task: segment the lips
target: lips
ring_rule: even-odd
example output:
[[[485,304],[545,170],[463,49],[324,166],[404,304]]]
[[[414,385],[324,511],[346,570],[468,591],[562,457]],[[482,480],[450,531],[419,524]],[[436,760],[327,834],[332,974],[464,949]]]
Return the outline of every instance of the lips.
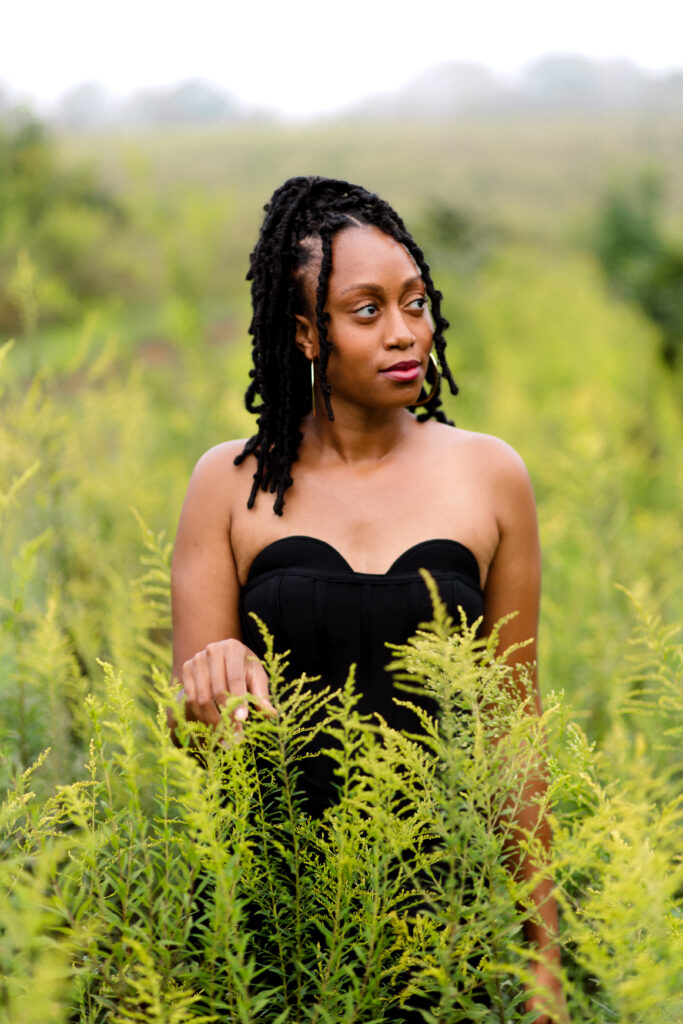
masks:
[[[420,364],[418,360],[409,360],[396,363],[389,367],[384,372],[399,370],[399,371],[411,369],[419,366]]]
[[[419,376],[421,369],[421,363],[417,360],[407,360],[398,362],[381,371],[382,375],[396,381],[403,382],[409,382],[415,380]]]

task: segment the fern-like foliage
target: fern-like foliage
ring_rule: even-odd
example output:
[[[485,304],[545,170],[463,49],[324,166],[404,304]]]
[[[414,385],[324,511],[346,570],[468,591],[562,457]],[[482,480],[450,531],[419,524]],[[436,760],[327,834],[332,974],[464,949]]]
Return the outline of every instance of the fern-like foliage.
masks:
[[[91,744],[84,777],[41,800],[31,793],[31,772],[22,775],[0,810],[0,891],[2,895],[0,1020],[20,1024],[36,1021],[76,1024],[221,1021],[335,1024],[407,1020],[528,1022],[522,995],[536,954],[523,940],[523,922],[536,913],[530,892],[535,880],[521,882],[510,872],[505,852],[530,763],[545,756],[549,783],[545,812],[554,819],[555,840],[551,862],[544,864],[534,833],[521,837],[544,871],[552,870],[561,907],[566,990],[577,1021],[672,1024],[680,1018],[681,937],[676,897],[682,874],[665,836],[680,823],[680,809],[652,810],[644,784],[641,803],[601,779],[601,761],[556,700],[540,719],[518,705],[505,660],[494,656],[495,638],[480,640],[475,626],[452,627],[434,591],[435,620],[394,653],[393,669],[409,702],[426,693],[438,703],[438,716],[423,715],[419,735],[399,734],[381,720],[360,714],[352,673],[342,691],[311,694],[305,678],[285,683],[286,658],[268,646],[266,662],[276,714],[269,718],[254,708],[241,735],[230,732],[228,703],[223,729],[213,732],[196,723],[181,723],[179,749],[169,740],[164,709],[173,699],[165,669],[150,669],[153,707],[138,686],[104,663],[101,692],[86,699]],[[334,763],[338,799],[318,818],[308,814],[302,772],[317,737]]]

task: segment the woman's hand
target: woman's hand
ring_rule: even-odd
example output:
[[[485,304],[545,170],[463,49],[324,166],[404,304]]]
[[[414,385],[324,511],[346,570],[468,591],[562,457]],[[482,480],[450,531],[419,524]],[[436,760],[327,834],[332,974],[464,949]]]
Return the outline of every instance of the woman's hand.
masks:
[[[221,723],[221,707],[232,697],[251,697],[258,708],[267,714],[276,714],[270,699],[268,677],[262,664],[253,652],[237,639],[227,639],[217,642],[212,642],[183,663],[180,678],[185,699],[185,713],[189,720],[202,722],[214,728]],[[238,703],[232,714],[232,721],[239,730],[249,714],[249,701]]]

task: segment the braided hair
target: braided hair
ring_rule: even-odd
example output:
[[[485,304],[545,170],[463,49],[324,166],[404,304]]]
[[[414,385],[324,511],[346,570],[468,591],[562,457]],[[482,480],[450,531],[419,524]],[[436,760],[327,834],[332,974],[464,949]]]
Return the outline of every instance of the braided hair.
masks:
[[[319,343],[318,378],[327,415],[331,421],[334,417],[326,371],[333,345],[326,330],[330,318],[325,309],[332,258],[332,239],[340,230],[353,226],[374,226],[403,245],[419,268],[429,300],[434,324],[433,344],[441,372],[454,395],[459,391],[446,361],[444,332],[449,325],[441,312],[442,293],[435,288],[424,255],[393,208],[378,196],[346,181],[315,176],[291,178],[275,191],[265,208],[266,213],[257,244],[251,255],[247,280],[251,281],[253,315],[249,330],[252,337],[253,365],[245,398],[247,410],[257,415],[257,430],[234,461],[239,466],[250,454],[256,457],[256,468],[247,507],[252,508],[259,490],[276,494],[274,513],[282,515],[285,491],[292,484],[291,467],[296,459],[302,435],[299,424],[312,407],[309,361],[295,344],[296,315],[306,309],[304,277],[323,249],[316,290],[315,318]],[[440,380],[430,400],[421,406],[417,418],[421,421],[431,418],[450,424],[441,407]]]

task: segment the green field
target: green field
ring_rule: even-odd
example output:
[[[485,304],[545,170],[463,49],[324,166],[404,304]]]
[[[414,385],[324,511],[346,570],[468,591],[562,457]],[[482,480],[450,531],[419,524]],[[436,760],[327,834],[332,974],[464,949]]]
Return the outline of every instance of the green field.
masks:
[[[683,614],[683,471],[683,377],[660,360],[657,326],[609,291],[591,248],[602,198],[616,180],[629,181],[654,166],[666,184],[661,215],[668,237],[683,236],[683,123],[676,121],[571,122],[526,120],[448,125],[257,126],[130,137],[71,137],[54,141],[49,181],[87,165],[118,213],[80,199],[44,204],[23,221],[23,199],[11,193],[0,227],[0,317],[7,340],[0,366],[0,768],[7,797],[0,816],[2,915],[0,922],[0,1023],[121,1021],[196,1022],[210,1019],[271,1022],[372,1020],[386,1004],[363,988],[366,1017],[356,1017],[342,997],[362,991],[347,958],[360,947],[379,973],[397,971],[401,955],[431,965],[432,976],[464,984],[469,956],[444,944],[448,921],[422,939],[397,928],[368,949],[368,891],[390,902],[390,882],[375,879],[378,860],[365,853],[362,818],[336,819],[323,851],[301,818],[286,820],[279,841],[300,837],[298,869],[320,870],[320,891],[301,895],[306,907],[327,907],[344,876],[348,931],[303,947],[301,922],[285,933],[299,985],[296,995],[260,998],[273,982],[253,974],[259,963],[234,937],[252,927],[242,905],[263,879],[283,880],[245,831],[239,786],[221,803],[226,763],[237,782],[251,780],[240,752],[213,750],[206,772],[170,744],[155,711],[169,667],[168,556],[187,480],[196,459],[209,445],[253,430],[242,402],[249,366],[246,266],[266,198],[291,173],[322,173],[356,180],[393,201],[426,251],[450,319],[449,359],[462,393],[447,406],[458,425],[505,437],[527,461],[538,500],[544,567],[540,663],[556,803],[556,861],[572,1021],[675,1024],[683,1018],[683,871],[680,858],[683,664],[675,629]],[[489,865],[498,902],[478,904],[482,921],[508,928],[502,949],[472,938],[487,985],[523,974],[513,887],[504,899],[504,872],[489,830],[487,844],[461,855]],[[215,898],[223,917],[202,940],[207,960],[202,970],[187,955],[190,887],[208,872],[229,880]],[[375,850],[399,835],[396,816],[370,825]],[[496,764],[481,778],[443,753],[471,784],[497,787]],[[509,1015],[475,1019],[527,1021],[510,1003]],[[49,748],[50,752],[30,778],[23,773]],[[452,1008],[439,1020],[462,1020]],[[479,666],[482,687],[492,678]]]

